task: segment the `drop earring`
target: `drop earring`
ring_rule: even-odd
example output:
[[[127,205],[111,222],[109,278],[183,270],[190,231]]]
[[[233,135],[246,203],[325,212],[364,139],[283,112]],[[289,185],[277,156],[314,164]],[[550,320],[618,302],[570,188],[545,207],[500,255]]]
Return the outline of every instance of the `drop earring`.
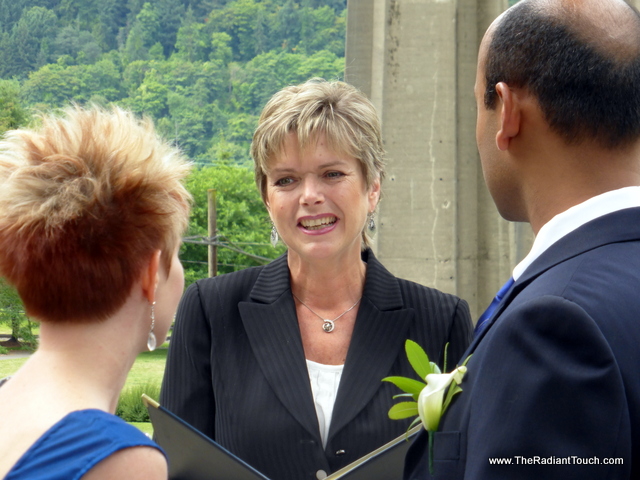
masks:
[[[368,215],[368,228],[371,232],[375,231],[376,227],[375,216],[375,212],[370,212]]]
[[[277,230],[275,226],[276,225],[272,223],[272,227],[271,231],[270,238],[271,245],[275,248],[276,248],[279,238]]]
[[[148,337],[147,341],[147,345],[148,351],[153,351],[156,349],[157,343],[156,337],[154,332],[155,320],[155,306],[156,302],[154,301],[151,305],[151,328]]]

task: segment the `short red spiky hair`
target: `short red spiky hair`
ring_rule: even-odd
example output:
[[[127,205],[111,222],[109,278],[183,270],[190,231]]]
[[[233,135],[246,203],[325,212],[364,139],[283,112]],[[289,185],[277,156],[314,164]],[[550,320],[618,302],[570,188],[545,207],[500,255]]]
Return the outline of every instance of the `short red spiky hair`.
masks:
[[[169,145],[158,137],[150,120],[137,118],[132,114],[119,108],[105,110],[98,107],[83,108],[75,106],[65,109],[61,115],[44,115],[38,128],[9,131],[0,145],[0,272],[18,291],[28,315],[46,321],[92,321],[106,318],[123,305],[145,264],[156,249],[162,250],[162,266],[168,271],[173,255],[188,222],[190,196],[182,183],[191,166],[177,149]]]

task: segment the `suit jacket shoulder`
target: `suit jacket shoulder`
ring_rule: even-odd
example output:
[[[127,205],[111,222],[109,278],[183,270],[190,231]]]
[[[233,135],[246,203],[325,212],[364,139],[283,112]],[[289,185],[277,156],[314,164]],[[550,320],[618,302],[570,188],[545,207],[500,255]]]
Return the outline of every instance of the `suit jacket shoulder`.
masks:
[[[640,302],[636,287],[640,284],[640,208],[631,208],[601,217],[586,224],[560,240],[541,255],[515,283],[487,327],[464,355],[472,354],[460,392],[450,405],[434,437],[434,466],[437,479],[458,478],[488,480],[502,478],[537,479],[564,479],[568,478],[603,479],[637,478],[640,472],[640,372],[637,367],[640,363],[640,324],[637,320]],[[410,480],[431,478],[428,466],[427,434],[421,434],[408,452],[405,476]]]

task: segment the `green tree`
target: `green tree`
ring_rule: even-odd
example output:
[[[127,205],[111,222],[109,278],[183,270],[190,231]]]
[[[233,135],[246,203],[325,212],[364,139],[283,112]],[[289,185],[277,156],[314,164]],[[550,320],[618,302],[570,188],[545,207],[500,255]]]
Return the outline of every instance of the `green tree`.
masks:
[[[146,48],[150,48],[156,41],[161,29],[160,17],[155,5],[155,3],[145,2],[142,9],[136,17],[136,23],[140,26],[142,39],[143,43]]]
[[[301,27],[299,7],[297,3],[292,0],[287,0],[278,10],[274,18],[273,25],[271,29],[275,37],[279,39],[281,48],[285,51],[291,52],[298,44],[300,40],[300,31]]]
[[[211,147],[206,154],[206,158],[215,165],[238,166],[249,167],[251,159],[249,157],[247,147],[232,141],[228,141],[223,131],[217,137],[217,141],[213,143]]]
[[[25,10],[35,6],[40,6],[52,10],[61,0],[0,0],[0,32],[10,32],[14,26],[19,20]]]
[[[83,29],[90,30],[101,10],[100,7],[103,0],[59,0],[54,8],[59,18],[69,24],[74,23],[78,29]]]
[[[327,5],[320,8],[314,9],[309,6],[312,2],[311,0],[304,1],[305,7],[301,9],[300,16],[301,29],[300,32],[300,42],[298,45],[298,50],[303,53],[310,54],[322,50],[326,50],[331,52],[340,57],[344,57],[344,40],[346,33],[346,9],[341,15],[336,15],[335,11]]]
[[[56,59],[60,56],[64,55],[68,55],[77,59],[79,55],[83,61],[79,63],[95,63],[101,55],[101,49],[91,33],[85,30],[80,30],[73,26],[67,26],[59,30],[55,39],[52,43],[52,48],[53,52],[52,59]]]
[[[154,2],[160,28],[156,36],[156,40],[162,44],[165,56],[168,57],[175,49],[177,34],[179,29],[184,23],[183,18],[185,18],[185,4],[180,0],[157,0]],[[193,18],[193,13],[190,7],[191,13],[186,13]]]
[[[258,55],[245,64],[244,68],[233,78],[233,91],[239,108],[247,113],[258,114],[271,96],[280,89],[289,84],[298,83],[299,76],[296,72],[305,56],[283,52],[277,52],[272,50],[264,54]]]
[[[344,60],[327,51],[319,51],[310,56],[283,52],[278,53],[273,50],[255,57],[245,65],[241,72],[235,76],[233,83],[234,94],[241,111],[258,115],[262,108],[272,95],[287,85],[301,83],[312,77],[320,77],[328,79],[337,79],[342,76],[344,68]]]
[[[271,226],[268,214],[262,202],[254,182],[252,170],[246,167],[228,166],[210,166],[194,171],[189,177],[187,185],[194,198],[188,236],[208,236],[208,213],[207,190],[216,189],[217,233],[222,243],[232,248],[218,247],[218,273],[225,273],[266,263],[281,254],[285,249],[281,244],[275,250],[269,243]],[[185,243],[182,249],[181,258],[185,267],[186,284],[207,276],[208,248],[204,245]],[[246,251],[250,256],[237,252],[236,250]]]
[[[99,7],[98,20],[94,25],[92,29],[93,34],[103,51],[113,50],[118,48],[118,37],[120,30],[125,28],[126,24],[127,15],[129,11],[126,4],[123,0],[102,0]]]
[[[20,86],[18,82],[14,80],[4,80],[0,79],[0,136],[6,131],[11,129],[15,129],[26,123],[29,117],[27,111],[22,105],[19,99],[20,90]]]
[[[312,8],[320,8],[326,6],[337,12],[345,10],[347,7],[347,0],[309,0],[309,3]]]
[[[125,59],[127,63],[138,60],[147,60],[149,49],[154,45],[161,29],[159,14],[152,3],[145,2],[141,10],[136,16],[132,27],[127,36],[125,46]]]
[[[117,66],[109,58],[90,65],[75,65],[67,66],[59,64],[49,64],[32,73],[24,83],[21,93],[23,98],[31,105],[36,105],[40,108],[52,108],[64,106],[72,101],[82,104],[88,102],[95,96],[103,97],[106,101],[111,102],[119,100],[123,96],[121,74]]]
[[[260,12],[265,9],[265,5],[254,0],[235,0],[227,5],[224,9],[212,11],[209,17],[205,31],[210,34],[214,32],[226,32],[231,38],[230,46],[233,52],[234,60],[245,62],[249,60],[255,55],[256,49],[256,36],[255,32],[256,24],[256,19],[260,17]]]
[[[25,10],[20,19],[13,27],[10,36],[3,39],[3,57],[0,66],[0,77],[6,77],[17,76],[22,77],[45,64],[49,56],[50,48],[56,34],[57,18],[53,11],[43,7],[36,6]]]
[[[163,61],[166,59],[164,53],[164,48],[163,48],[161,43],[157,42],[150,48],[148,54],[149,60],[154,61]]]
[[[167,95],[169,90],[163,81],[162,75],[153,67],[145,73],[144,80],[130,97],[123,99],[121,103],[135,112],[140,114],[144,113],[156,118],[167,115],[168,114]]]
[[[207,55],[207,40],[205,40],[205,34],[203,30],[204,25],[196,22],[192,9],[189,8],[182,22],[182,25],[178,31],[175,43],[176,55],[182,59],[190,62],[206,60]]]
[[[247,148],[247,152],[252,139],[253,133],[257,127],[258,117],[257,115],[252,115],[243,113],[239,113],[234,115],[229,119],[228,124],[229,139],[234,142],[245,145]]]
[[[342,77],[344,70],[344,58],[336,56],[334,53],[324,50],[322,50],[302,59],[296,71],[297,76],[299,81],[304,81],[309,78],[314,77],[324,78],[328,80],[335,80]]]
[[[36,339],[32,330],[32,324],[24,313],[24,309],[20,298],[14,288],[9,285],[4,279],[0,277],[0,324],[4,324],[10,327],[11,331],[10,338],[0,344],[0,349],[4,346],[15,346],[22,345],[34,350],[36,344]]]
[[[148,49],[145,45],[143,32],[143,28],[140,24],[136,24],[130,31],[127,37],[124,52],[124,59],[126,63],[129,63],[142,60],[147,60],[149,56],[148,53]]]
[[[269,40],[269,33],[267,17],[265,11],[266,10],[260,10],[255,20],[254,35],[255,45],[254,50],[254,54],[257,55],[266,52],[269,48],[270,43]]]
[[[4,279],[0,277],[0,324],[7,324],[11,330],[11,338],[3,344],[12,346],[17,344],[21,339],[29,345],[35,345],[30,323],[24,314],[22,303],[17,293]],[[28,112],[22,107],[18,99],[19,85],[16,80],[0,80],[0,137],[6,130],[18,128],[29,120]]]
[[[232,60],[233,52],[231,46],[230,47],[231,38],[226,32],[213,32],[211,35],[211,49],[209,57],[210,60],[219,62],[223,65],[227,65]]]

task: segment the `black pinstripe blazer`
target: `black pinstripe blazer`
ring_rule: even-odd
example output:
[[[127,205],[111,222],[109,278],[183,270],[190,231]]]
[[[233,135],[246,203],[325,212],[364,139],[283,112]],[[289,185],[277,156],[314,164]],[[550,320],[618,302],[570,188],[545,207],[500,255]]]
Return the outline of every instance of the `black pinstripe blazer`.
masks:
[[[448,358],[455,362],[462,355],[471,339],[472,327],[467,303],[457,297],[395,277],[384,268],[369,250],[362,257],[368,263],[364,290],[333,413],[326,449],[322,446],[290,283],[286,254],[267,265],[198,281],[188,288],[180,304],[171,340],[160,400],[161,404],[227,448],[273,480],[315,480],[317,470],[323,470],[329,474],[405,432],[409,422],[389,420],[387,414],[398,389],[380,379],[389,375],[415,376],[404,353],[404,341],[409,338],[423,346],[432,360],[442,364],[444,345],[449,342]]]

